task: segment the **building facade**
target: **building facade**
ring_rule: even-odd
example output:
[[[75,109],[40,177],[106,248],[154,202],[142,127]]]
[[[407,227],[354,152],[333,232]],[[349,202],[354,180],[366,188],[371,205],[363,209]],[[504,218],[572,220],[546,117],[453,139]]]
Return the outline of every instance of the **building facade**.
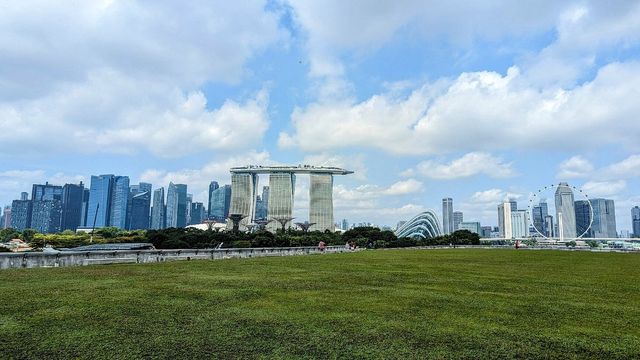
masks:
[[[458,230],[467,230],[473,233],[475,233],[481,236],[483,235],[483,233],[480,222],[460,222],[458,225]]]
[[[576,232],[577,236],[584,234],[583,237],[590,238],[617,238],[617,234],[615,213],[615,205],[613,200],[607,199],[597,198],[590,200],[592,206],[589,206],[589,201],[585,200],[575,201]],[[590,219],[593,214],[593,220]],[[589,228],[589,223],[592,226]]]
[[[453,211],[453,202],[452,198],[443,198],[442,201],[443,226],[442,229],[444,234],[447,235],[452,233],[454,228]]]
[[[30,227],[40,233],[56,233],[61,231],[62,209],[62,201],[57,199],[52,200],[38,200],[32,201],[32,210],[31,223]]]
[[[110,207],[112,195],[112,188],[114,179],[114,175],[110,174],[93,176],[92,175],[90,183],[90,192],[87,210],[88,208],[87,214],[86,227],[91,228],[95,225],[96,228],[99,228],[109,226]]]
[[[131,230],[137,230],[141,229],[145,230],[150,228],[151,221],[150,216],[152,185],[148,183],[140,183],[137,185],[132,185],[130,188],[129,202],[128,215],[127,228]]]
[[[13,200],[11,208],[11,227],[19,231],[22,231],[31,227],[32,209],[32,200]]]
[[[558,230],[558,237],[563,238],[571,239],[576,237],[575,201],[572,189],[566,182],[561,182],[556,189],[555,196],[555,201],[556,215]]]
[[[453,214],[453,231],[455,231],[459,230],[459,224],[463,222],[464,220],[463,216],[463,212],[459,211],[454,211]]]
[[[153,205],[151,218],[151,229],[157,230],[166,228],[165,217],[165,211],[166,213],[164,198],[164,188],[162,187],[157,189],[153,193]]]
[[[333,199],[332,195],[333,183],[333,174],[312,174],[310,176],[310,209],[309,222],[314,223],[309,229],[313,231],[328,231],[333,232],[335,229],[333,213]]]
[[[529,221],[528,212],[525,210],[516,210],[511,212],[512,238],[524,238],[529,236]]]
[[[295,179],[295,174],[290,172],[276,172],[269,175],[269,194],[270,200],[268,204],[268,211],[269,220],[275,220],[267,225],[267,229],[274,231],[282,227],[282,225],[277,221],[287,218],[292,218],[294,201]],[[288,228],[293,225],[293,221],[289,219],[283,227]]]
[[[183,228],[187,225],[187,185],[183,184],[176,184],[170,183],[167,192],[166,215],[166,227]]]
[[[498,218],[499,236],[502,238],[509,239],[513,238],[512,225],[511,206],[511,202],[504,202],[498,206]]]
[[[209,185],[208,192],[207,214],[208,219],[213,217],[211,213],[212,205],[213,194],[216,190],[220,188],[219,183],[216,181],[211,181]]]
[[[62,211],[61,230],[70,230],[74,231],[79,227],[84,225],[82,220],[83,210],[83,203],[85,191],[84,185],[81,181],[80,184],[65,184],[62,189]]]
[[[212,192],[210,201],[209,202],[209,219],[211,219],[220,222],[226,221],[229,215],[230,209],[231,198],[232,188],[230,185],[225,185],[217,189]]]
[[[110,206],[109,225],[121,229],[127,229],[127,211],[129,203],[129,195],[130,191],[129,176],[115,176],[113,179]]]
[[[233,173],[232,176],[231,193],[230,210],[229,215],[234,214],[242,215],[244,217],[240,222],[240,227],[242,230],[246,229],[246,224],[251,223],[255,217],[255,205],[258,176],[254,173],[246,172],[248,173]]]
[[[633,233],[633,237],[637,237],[636,238],[640,237],[640,207],[638,206],[634,206],[631,210],[632,229]]]

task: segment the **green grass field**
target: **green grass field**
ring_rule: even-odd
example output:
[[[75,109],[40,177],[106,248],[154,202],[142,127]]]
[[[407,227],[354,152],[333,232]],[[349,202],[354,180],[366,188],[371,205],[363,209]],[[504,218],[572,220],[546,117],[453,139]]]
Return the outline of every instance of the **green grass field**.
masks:
[[[112,265],[49,269],[5,270],[0,272],[0,358],[347,358],[569,358],[625,359],[640,358],[640,255],[628,254],[549,251],[483,250],[452,250],[379,250],[344,254],[215,261],[199,261],[141,265]]]

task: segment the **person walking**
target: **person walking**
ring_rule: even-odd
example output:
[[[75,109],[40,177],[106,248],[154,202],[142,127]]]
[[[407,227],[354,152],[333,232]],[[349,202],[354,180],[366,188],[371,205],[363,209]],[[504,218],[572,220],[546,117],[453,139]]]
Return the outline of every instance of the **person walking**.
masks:
[[[324,252],[326,247],[326,243],[325,242],[321,240],[318,245],[318,247],[319,251]]]

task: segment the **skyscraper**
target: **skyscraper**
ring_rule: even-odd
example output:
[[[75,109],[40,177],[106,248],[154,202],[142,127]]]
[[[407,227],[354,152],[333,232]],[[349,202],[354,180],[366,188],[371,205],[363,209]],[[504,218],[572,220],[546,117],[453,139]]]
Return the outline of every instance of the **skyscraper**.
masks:
[[[82,216],[84,192],[84,186],[82,182],[79,184],[64,184],[62,191],[62,217],[61,226],[62,230],[70,230],[75,231],[78,227],[82,225]]]
[[[11,227],[19,231],[23,231],[31,226],[32,210],[32,200],[13,200],[11,208]]]
[[[54,199],[52,200],[38,200],[32,201],[32,205],[31,228],[41,233],[56,233],[61,231],[62,209],[62,201],[58,199]]]
[[[539,205],[532,207],[532,212],[533,224],[536,231],[540,232],[540,235],[547,236],[548,232],[545,223],[545,219],[548,214],[548,206],[545,200],[540,200]]]
[[[452,198],[443,198],[442,201],[443,225],[443,234],[451,234],[454,228],[453,215],[453,202]]]
[[[86,227],[91,228],[95,225],[96,228],[99,228],[109,226],[109,220],[111,211],[110,208],[112,196],[112,189],[115,175],[110,174],[105,175],[91,176],[89,201],[88,202],[86,218]]]
[[[453,231],[456,231],[460,229],[459,226],[464,220],[463,219],[463,212],[459,211],[455,211],[454,213],[453,211]]]
[[[554,237],[558,235],[554,233],[555,227],[552,215],[548,215],[544,217],[545,224],[545,231],[544,235],[548,237]]]
[[[122,229],[126,229],[127,221],[127,212],[130,188],[129,185],[129,176],[115,176],[112,187],[110,210],[110,217],[109,222],[110,226],[116,227]]]
[[[156,230],[165,228],[165,214],[164,191],[163,187],[156,189],[153,193],[153,204],[152,213],[151,228]]]
[[[209,218],[218,221],[224,221],[228,218],[230,211],[230,205],[231,199],[232,189],[230,185],[225,185],[213,191],[211,196],[209,212]]]
[[[12,227],[11,226],[11,208],[10,206],[6,206],[3,211],[2,218],[2,220],[0,224],[0,227],[4,229]]]
[[[575,204],[573,192],[566,182],[561,182],[556,189],[555,196],[555,203],[557,224],[559,233],[557,235],[561,238],[569,239],[576,238],[576,231]]]
[[[633,237],[640,237],[640,207],[638,206],[634,206],[631,210],[631,217],[632,223]]]
[[[185,228],[187,219],[187,213],[186,209],[187,205],[187,185],[183,184],[174,184],[170,182],[167,193],[166,216],[166,226],[170,228],[172,227],[177,228]]]
[[[219,189],[219,185],[217,181],[211,181],[209,185],[208,193],[207,214],[208,218],[212,218],[213,217],[211,212],[212,206],[212,202],[213,192]]]
[[[511,212],[511,220],[512,234],[512,238],[523,238],[529,236],[529,221],[528,212],[525,210],[516,210]]]
[[[187,194],[186,200],[185,215],[185,226],[188,225],[192,224],[191,213],[193,201],[193,195],[191,194]]]
[[[310,230],[324,232],[326,231],[335,232],[335,226],[333,216],[333,174],[311,173],[310,176],[310,206],[309,221],[314,224],[310,226]]]
[[[150,225],[150,217],[151,193],[152,185],[148,183],[141,183],[138,185],[132,185],[130,188],[130,205],[128,211],[128,228],[132,230],[149,229]]]
[[[513,238],[511,208],[511,202],[504,202],[498,206],[498,221],[499,231],[500,237],[507,239]]]
[[[32,207],[30,227],[39,232],[44,233],[52,233],[61,231],[62,215],[62,194],[63,190],[62,186],[52,185],[48,183],[43,184],[33,184],[32,189]]]
[[[87,226],[87,222],[88,206],[89,202],[90,190],[85,188],[83,191],[83,199],[82,206],[81,221],[80,226],[85,227]]]
[[[240,221],[241,229],[244,229],[247,223],[251,222],[255,217],[255,203],[258,178],[257,174],[249,172],[243,172],[239,173],[232,173],[231,198],[229,214],[239,214],[245,217]],[[269,208],[270,217],[272,214]]]
[[[273,219],[274,221],[268,224],[267,228],[272,231],[281,228],[281,224],[276,220],[292,217],[295,183],[295,174],[290,172],[275,172],[270,174],[269,179],[269,204],[268,211],[269,219]],[[291,226],[291,220],[284,226],[287,228]],[[232,190],[232,197],[236,197],[235,196]],[[333,225],[333,221],[331,221],[331,226]],[[314,222],[312,219],[310,222]]]
[[[614,200],[597,198],[591,200],[591,206],[590,208],[587,200],[575,201],[576,229],[577,237],[584,233],[584,237],[593,238],[617,238]],[[593,208],[593,221],[591,221],[591,208]],[[589,228],[591,222],[591,227],[587,233],[584,232]]]
[[[201,202],[192,202],[191,206],[190,217],[190,224],[201,224],[205,218],[206,216],[205,208],[203,203]]]
[[[262,194],[257,197],[256,204],[256,212],[255,219],[268,219],[268,207],[269,187],[264,185],[262,192]]]
[[[20,200],[28,200],[28,193],[26,192],[21,192],[21,195]]]

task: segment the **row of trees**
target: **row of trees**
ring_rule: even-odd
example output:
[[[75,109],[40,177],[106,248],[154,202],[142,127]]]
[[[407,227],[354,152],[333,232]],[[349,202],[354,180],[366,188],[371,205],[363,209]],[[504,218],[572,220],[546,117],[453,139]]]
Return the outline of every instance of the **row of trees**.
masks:
[[[274,233],[262,230],[250,233],[235,232],[222,232],[189,228],[173,228],[158,230],[146,230],[127,231],[114,228],[105,228],[97,229],[93,235],[82,233],[65,232],[58,234],[41,234],[29,229],[21,232],[11,229],[0,230],[0,241],[5,242],[15,238],[19,238],[29,243],[35,248],[41,248],[48,245],[58,248],[69,248],[96,243],[141,242],[149,242],[159,249],[194,248],[211,248],[219,246],[224,248],[239,247],[277,247],[316,246],[322,241],[328,245],[343,245],[349,242],[354,243],[359,247],[378,248],[391,248],[415,246],[426,246],[455,244],[460,245],[476,245],[480,244],[479,236],[466,230],[457,231],[453,234],[429,239],[397,238],[393,232],[372,227],[359,227],[347,231],[343,234],[327,232],[304,232],[291,229]]]

